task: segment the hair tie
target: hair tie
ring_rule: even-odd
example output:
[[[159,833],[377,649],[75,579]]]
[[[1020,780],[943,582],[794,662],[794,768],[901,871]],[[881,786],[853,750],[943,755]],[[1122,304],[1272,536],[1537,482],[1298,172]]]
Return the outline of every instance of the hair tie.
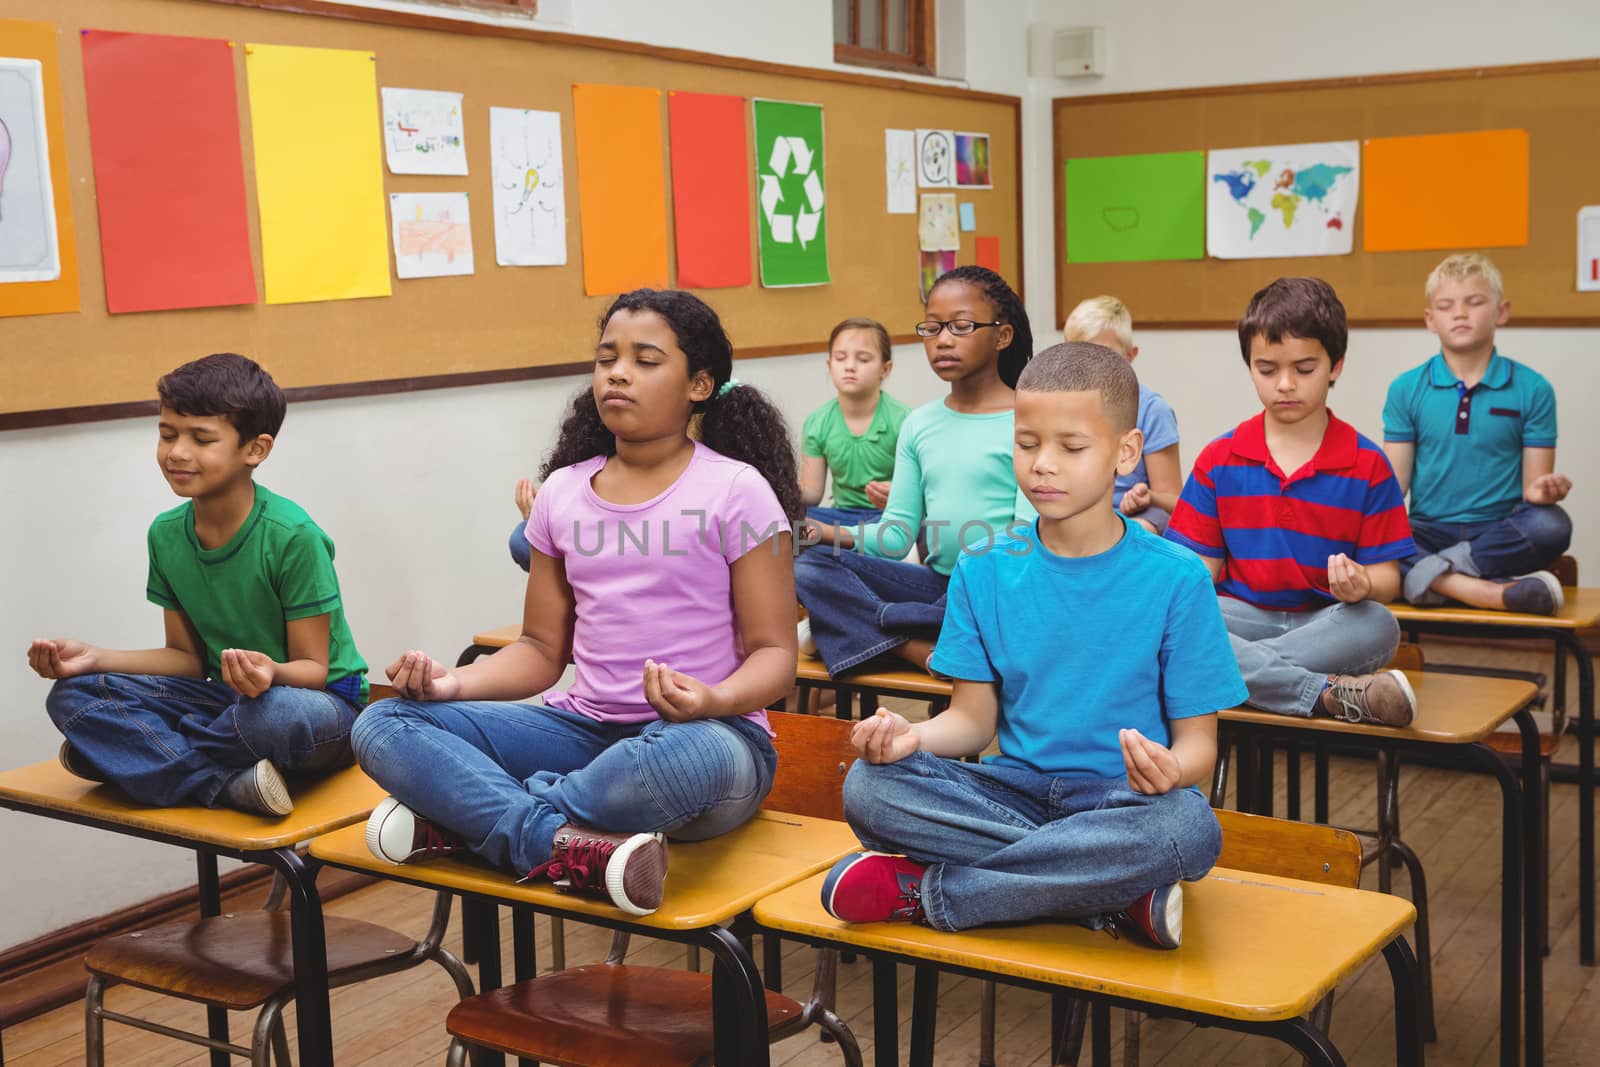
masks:
[[[716,398],[720,398],[725,396],[731,391],[742,384],[737,378],[730,377],[728,381],[723,384],[716,394]]]

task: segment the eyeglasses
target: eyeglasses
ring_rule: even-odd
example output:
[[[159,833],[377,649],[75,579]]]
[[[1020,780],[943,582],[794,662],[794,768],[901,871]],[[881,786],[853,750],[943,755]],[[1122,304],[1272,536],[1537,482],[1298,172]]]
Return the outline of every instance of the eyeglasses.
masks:
[[[921,338],[935,338],[946,328],[954,336],[965,336],[973,334],[977,329],[984,327],[997,327],[1003,322],[978,322],[966,319],[956,319],[947,321],[926,320],[915,325],[915,333]]]

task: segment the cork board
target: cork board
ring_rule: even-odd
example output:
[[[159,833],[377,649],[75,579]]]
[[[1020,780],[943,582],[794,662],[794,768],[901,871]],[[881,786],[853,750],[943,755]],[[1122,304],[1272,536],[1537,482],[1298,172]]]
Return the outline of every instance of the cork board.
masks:
[[[667,91],[682,90],[815,102],[824,106],[831,285],[795,289],[733,288],[700,291],[721,314],[740,357],[822,350],[834,322],[858,314],[878,318],[901,340],[921,317],[917,216],[886,214],[883,129],[936,127],[989,133],[994,188],[955,191],[976,206],[977,232],[963,234],[958,262],[973,263],[975,236],[999,236],[1002,272],[1021,289],[1020,99],[896,79],[746,61],[702,53],[296,0],[0,0],[0,18],[47,19],[57,24],[71,201],[81,273],[82,312],[0,319],[0,429],[125,416],[149,410],[157,377],[178,363],[213,351],[235,350],[262,360],[297,400],[582,373],[592,356],[597,321],[609,298],[583,295],[571,88],[576,81],[661,88],[664,137]],[[238,42],[367,50],[375,53],[378,85],[463,92],[470,176],[450,178],[384,174],[384,193],[467,190],[475,205],[491,203],[488,114],[491,105],[560,111],[567,173],[567,266],[503,268],[494,265],[493,215],[486,209],[471,213],[477,273],[473,277],[394,280],[390,298],[111,315],[106,311],[79,33],[83,29],[190,35]],[[259,288],[261,255],[243,47],[235,48],[251,239]],[[670,170],[660,193],[671,212]]]
[[[1600,172],[1600,127],[1592,101],[1600,98],[1600,60],[1056,99],[1053,103],[1057,325],[1082,298],[1107,291],[1126,301],[1140,327],[1195,328],[1234,324],[1255,291],[1279,275],[1321,276],[1335,287],[1357,326],[1411,326],[1421,322],[1425,276],[1448,251],[1362,252],[1359,205],[1354,225],[1358,236],[1352,255],[1276,259],[1122,263],[1065,263],[1064,163],[1068,158],[1515,128],[1528,130],[1530,143],[1529,240],[1526,246],[1485,249],[1503,272],[1516,324],[1600,327],[1600,294],[1576,291],[1576,224],[1579,207],[1600,201],[1592,175]]]

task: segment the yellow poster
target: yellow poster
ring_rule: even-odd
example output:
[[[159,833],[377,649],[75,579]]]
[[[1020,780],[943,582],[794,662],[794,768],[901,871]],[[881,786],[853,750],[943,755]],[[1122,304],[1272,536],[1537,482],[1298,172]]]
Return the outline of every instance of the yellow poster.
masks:
[[[278,304],[391,295],[387,226],[383,187],[381,131],[374,57],[370,52],[251,44],[245,48],[267,304]]]

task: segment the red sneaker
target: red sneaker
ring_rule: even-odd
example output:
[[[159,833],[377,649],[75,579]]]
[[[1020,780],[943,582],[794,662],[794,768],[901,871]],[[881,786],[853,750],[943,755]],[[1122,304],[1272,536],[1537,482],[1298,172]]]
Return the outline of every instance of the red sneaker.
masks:
[[[555,836],[550,859],[529,872],[523,881],[546,875],[563,891],[585,893],[607,899],[623,911],[636,916],[648,915],[659,908],[664,892],[664,881],[668,866],[668,852],[664,836],[659,833],[605,832],[568,823],[560,828]]]
[[[366,825],[366,844],[374,855],[391,863],[402,864],[415,860],[445,855],[464,850],[464,843],[456,834],[420,816],[391,796],[384,799],[374,810]]]
[[[821,890],[822,905],[832,916],[847,922],[906,921],[918,922],[926,921],[919,888],[926,867],[904,857],[871,852],[859,852],[838,860],[826,877]]]
[[[1156,948],[1174,949],[1180,946],[1182,934],[1183,893],[1181,883],[1173,883],[1146,894],[1128,908],[1113,917],[1113,924],[1133,926]]]

